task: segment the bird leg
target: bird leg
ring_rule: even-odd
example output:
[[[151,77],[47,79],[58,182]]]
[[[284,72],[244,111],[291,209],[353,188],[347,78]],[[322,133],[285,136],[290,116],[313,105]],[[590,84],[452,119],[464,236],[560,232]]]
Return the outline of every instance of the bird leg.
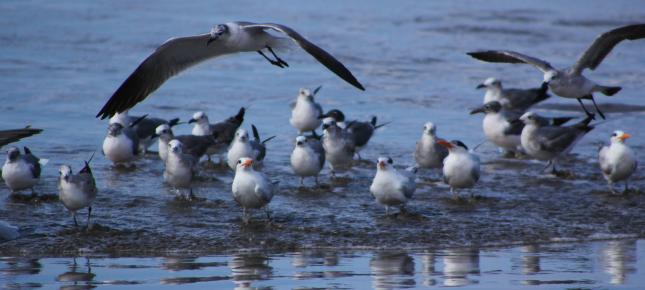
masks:
[[[267,46],[267,48],[276,59],[277,61],[278,62],[286,67],[289,67],[288,63],[287,63],[279,57],[278,57],[270,46]]]
[[[304,177],[300,177],[300,186],[304,186]]]
[[[243,209],[243,220],[244,224],[248,224],[250,219],[246,208],[244,206]]]
[[[385,208],[385,215],[388,216],[389,214],[389,206],[386,205]]]
[[[194,199],[195,199],[195,195],[194,195],[192,187],[189,190],[188,200],[191,201]]]
[[[315,178],[315,182],[316,186],[319,186],[318,176],[316,174]]]
[[[88,211],[87,224],[87,228],[89,231],[92,227],[91,220],[90,220],[92,209],[91,205],[89,208],[88,206]]]
[[[277,66],[281,68],[286,68],[282,65],[283,64],[278,61],[273,60],[268,57],[260,50],[256,51],[261,55],[268,61],[273,65]]]
[[[601,117],[603,119],[605,119],[605,117],[604,115],[597,105],[594,98],[592,94],[590,94],[584,97],[586,99],[590,99],[592,102],[596,111]]]
[[[623,193],[625,194],[628,193],[629,188],[628,185],[628,180],[625,180],[625,185]]]
[[[356,154],[358,158],[359,161],[363,159],[362,158],[359,152],[357,150]]]
[[[78,223],[76,217],[76,213],[74,212],[72,213],[75,226],[78,227]]]
[[[458,194],[456,190],[452,187],[450,187],[450,191],[452,194],[454,199],[458,199]]]
[[[611,193],[617,195],[618,193],[614,188],[613,183],[609,182],[608,183],[608,187]]]
[[[271,216],[270,211],[268,207],[269,206],[265,206],[265,211],[268,222],[271,223]]]
[[[594,114],[592,114],[587,110],[582,101],[581,98],[577,98],[577,99],[579,103],[583,109],[587,116],[589,116],[593,119],[595,119],[593,115]]]

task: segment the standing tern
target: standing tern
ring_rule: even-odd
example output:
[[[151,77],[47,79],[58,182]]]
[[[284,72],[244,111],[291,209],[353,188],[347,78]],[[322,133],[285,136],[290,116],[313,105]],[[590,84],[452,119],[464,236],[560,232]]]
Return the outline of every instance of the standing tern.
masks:
[[[87,226],[89,230],[91,227],[90,219],[92,210],[92,204],[97,194],[98,190],[89,163],[91,159],[85,162],[85,166],[76,174],[73,173],[71,166],[67,165],[62,165],[59,170],[60,175],[58,187],[59,189],[59,200],[63,203],[64,207],[72,213],[75,226],[78,226],[76,215],[77,211],[84,208],[88,207]]]
[[[328,161],[332,176],[335,176],[336,171],[348,169],[352,166],[353,157],[355,153],[355,144],[350,133],[339,127],[334,119],[330,117],[323,120],[323,133],[322,142],[326,160]]]
[[[181,193],[180,189],[188,189],[189,191],[187,199],[191,200],[194,196],[191,184],[194,174],[194,157],[183,152],[183,144],[178,140],[174,139],[169,142],[169,150],[167,158],[165,162],[165,169],[163,175],[164,181],[175,188]]]
[[[18,141],[23,138],[38,134],[42,132],[42,129],[37,129],[26,127],[27,128],[16,129],[4,130],[0,130],[0,148],[5,145]]]
[[[431,122],[427,122],[424,126],[421,138],[417,141],[414,156],[416,162],[419,167],[426,168],[442,168],[444,159],[448,155],[448,151],[445,147],[438,144],[437,142],[440,138],[436,137],[436,126]]]
[[[439,140],[438,143],[448,149],[449,153],[447,157],[444,160],[443,170],[444,182],[450,186],[450,190],[454,197],[458,197],[457,189],[473,187],[480,177],[480,160],[478,156],[469,152],[467,146],[463,143],[461,141],[455,140],[449,142],[445,140]],[[472,192],[470,196],[474,196]]]
[[[245,108],[241,107],[236,115],[230,117],[220,122],[210,125],[208,117],[205,113],[200,111],[193,114],[193,118],[189,120],[189,123],[195,123],[191,133],[196,136],[217,135],[217,141],[214,145],[210,147],[207,153],[210,161],[210,155],[225,153],[235,136],[236,131],[240,127],[244,120],[245,112]]]
[[[40,159],[31,153],[30,149],[24,146],[24,154],[20,154],[20,150],[16,147],[11,147],[7,152],[7,158],[2,168],[2,178],[13,195],[14,194],[21,190],[27,189],[31,189],[32,195],[36,195],[33,188],[40,179],[41,171],[41,164],[43,165],[47,163],[46,159]]]
[[[520,138],[524,124],[518,119],[522,116],[522,111],[514,111],[505,109],[499,101],[492,101],[472,110],[469,114],[485,113],[482,123],[483,132],[488,140],[508,153],[512,153],[516,154],[522,152],[521,142]],[[551,125],[558,126],[572,119],[571,117],[561,117],[553,118],[539,117],[537,120],[543,125]]]
[[[321,105],[315,102],[314,97],[322,86],[318,86],[313,92],[307,89],[300,89],[299,93],[294,104],[292,104],[292,112],[290,120],[290,124],[298,130],[300,134],[317,129],[322,123],[320,117],[323,113]]]
[[[318,185],[318,175],[325,163],[325,153],[321,141],[314,138],[307,139],[305,136],[298,136],[296,139],[296,143],[290,158],[291,166],[296,175],[300,176],[300,185],[304,185],[304,178],[310,176],[316,177],[315,178],[316,185]]]
[[[400,206],[400,210],[404,211],[405,205],[409,199],[411,199],[416,189],[416,185],[415,181],[416,175],[416,167],[411,167],[401,172],[394,168],[392,159],[388,157],[379,157],[377,163],[377,171],[369,190],[377,202],[385,206],[386,214],[387,216],[389,213],[389,207],[394,206]]]
[[[361,159],[359,151],[365,147],[373,135],[375,130],[389,124],[389,122],[377,125],[377,117],[373,116],[370,121],[366,122],[356,120],[346,121],[344,113],[336,108],[320,116],[320,118],[333,118],[338,126],[346,130],[352,137],[354,144],[356,153],[359,159]]]
[[[492,77],[487,79],[482,83],[477,86],[477,89],[481,89],[485,88],[486,92],[484,98],[484,103],[488,103],[492,101],[498,101],[505,109],[525,111],[534,105],[549,98],[551,96],[547,93],[548,89],[548,85],[544,84],[539,88],[527,89],[503,88],[501,80]]]
[[[132,126],[139,138],[139,150],[145,154],[150,146],[153,144],[156,138],[155,131],[157,127],[163,124],[168,124],[171,128],[179,123],[179,118],[176,118],[169,120],[147,116],[143,119],[142,116],[133,116],[129,115],[129,109],[115,115],[109,120],[109,123],[119,123],[125,127],[138,120],[141,119],[136,126]]]
[[[239,159],[236,163],[236,170],[232,185],[232,192],[234,200],[243,208],[243,222],[248,224],[249,220],[248,209],[264,208],[268,219],[270,220],[268,205],[272,199],[277,189],[277,182],[272,182],[262,173],[254,170],[253,165],[253,159],[244,157]]]
[[[194,163],[197,164],[202,156],[206,154],[207,150],[216,144],[216,134],[202,136],[188,135],[183,135],[175,136],[172,131],[172,130],[168,124],[163,124],[158,126],[155,133],[159,138],[158,146],[159,150],[158,151],[160,158],[164,163],[167,159],[169,148],[169,144],[171,140],[176,139],[180,141],[183,146],[182,150],[187,154],[190,154],[194,159]]]
[[[276,137],[274,136],[270,137],[264,140],[261,140],[257,129],[253,124],[252,128],[254,139],[250,140],[247,130],[240,129],[235,133],[235,138],[231,145],[227,154],[227,162],[230,168],[234,171],[237,167],[237,160],[244,157],[252,158],[254,161],[254,166],[258,167],[262,166],[262,162],[266,155],[266,148],[265,143]]]
[[[604,120],[604,115],[599,109],[595,102],[593,95],[594,92],[600,92],[605,95],[612,96],[622,89],[619,87],[604,86],[596,83],[582,75],[583,71],[588,68],[594,71],[598,66],[617,44],[624,40],[634,40],[645,38],[645,24],[635,24],[621,27],[608,31],[598,36],[591,45],[578,59],[575,64],[568,68],[560,70],[553,67],[546,61],[519,53],[513,51],[501,50],[494,50],[471,52],[467,54],[477,59],[488,62],[519,63],[531,64],[544,73],[543,81],[558,96],[577,99],[580,104],[586,113],[590,115],[582,102],[582,99],[590,99],[593,103],[596,110]]]
[[[271,23],[231,22],[215,26],[210,32],[204,34],[170,39],[159,47],[139,65],[131,75],[126,79],[96,116],[103,119],[130,108],[142,101],[161,86],[165,81],[192,66],[210,59],[223,55],[241,52],[257,52],[272,64],[282,68],[287,67],[287,63],[276,55],[272,48],[282,48],[288,43],[287,38],[277,37],[265,31],[274,30],[285,35],[339,77],[360,90],[365,90],[362,85],[345,66],[331,55],[306,39],[294,30],[284,25]],[[264,54],[264,49],[268,50],[276,60],[271,59]]]
[[[614,131],[610,139],[610,145],[601,147],[598,153],[600,167],[603,175],[607,181],[610,191],[615,194],[617,193],[613,187],[613,183],[625,180],[625,187],[624,192],[627,192],[628,188],[628,179],[635,171],[637,167],[637,161],[632,149],[624,143],[625,140],[631,137],[631,135],[622,131]]]
[[[524,152],[539,160],[548,161],[545,170],[551,166],[551,173],[557,174],[558,172],[556,168],[559,157],[568,154],[579,140],[587,133],[593,129],[589,124],[593,118],[592,114],[580,122],[570,126],[554,126],[544,125],[540,121],[540,116],[532,112],[527,112],[519,118],[525,125],[521,134],[521,144]]]

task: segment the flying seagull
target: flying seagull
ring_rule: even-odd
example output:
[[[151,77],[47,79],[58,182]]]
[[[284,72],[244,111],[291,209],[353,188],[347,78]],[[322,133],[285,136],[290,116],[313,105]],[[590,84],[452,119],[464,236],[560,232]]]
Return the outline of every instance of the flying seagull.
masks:
[[[343,64],[331,55],[311,42],[289,27],[279,24],[267,23],[259,24],[247,22],[230,22],[215,26],[209,33],[191,36],[175,38],[168,40],[147,57],[116,91],[96,116],[103,119],[128,109],[142,101],[162,85],[165,81],[192,66],[212,58],[227,54],[256,51],[272,64],[282,68],[289,67],[287,63],[276,55],[272,48],[284,47],[286,38],[273,36],[264,30],[271,29],[284,34],[326,67],[347,82],[359,89],[364,90],[362,85]],[[275,60],[270,59],[262,50],[266,50],[272,54]]]
[[[587,110],[582,102],[582,99],[590,99],[593,103],[596,110],[604,120],[604,115],[597,106],[593,97],[593,92],[600,92],[605,95],[612,96],[622,89],[619,87],[614,87],[599,85],[582,75],[583,71],[588,68],[594,71],[603,60],[617,44],[624,40],[633,40],[645,38],[645,24],[637,24],[620,27],[599,35],[593,42],[571,67],[559,70],[553,67],[547,62],[543,60],[512,51],[504,50],[494,50],[471,52],[467,54],[477,59],[488,62],[515,63],[531,64],[544,73],[543,80],[556,95],[567,98],[576,98],[587,114],[591,115]]]
[[[0,147],[17,141],[23,138],[38,134],[43,131],[40,129],[36,129],[27,127],[20,129],[0,130]]]

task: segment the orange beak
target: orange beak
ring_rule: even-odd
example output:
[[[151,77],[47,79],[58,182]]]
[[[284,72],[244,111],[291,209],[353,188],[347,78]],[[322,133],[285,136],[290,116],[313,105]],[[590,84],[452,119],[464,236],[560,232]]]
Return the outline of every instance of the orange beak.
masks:
[[[619,137],[621,140],[622,141],[631,137],[631,135],[627,133],[623,133],[622,136]]]
[[[437,143],[438,144],[448,149],[454,148],[453,147],[453,145],[449,142],[445,140],[438,140]]]
[[[244,168],[247,168],[252,165],[253,161],[254,160],[248,159],[246,160],[242,163],[242,164]]]
[[[378,166],[380,169],[384,169],[385,167],[385,163],[384,161],[380,161],[378,162]]]

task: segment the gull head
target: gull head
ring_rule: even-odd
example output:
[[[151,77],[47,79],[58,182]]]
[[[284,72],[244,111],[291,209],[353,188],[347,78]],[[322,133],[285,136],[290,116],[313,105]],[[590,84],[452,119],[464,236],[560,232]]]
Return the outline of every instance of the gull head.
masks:
[[[199,124],[204,122],[208,123],[208,118],[206,114],[202,111],[197,111],[199,112],[195,112],[192,117],[188,122],[189,123],[197,123]]]
[[[253,163],[253,159],[247,157],[243,157],[238,160],[236,167],[236,169],[240,169],[247,170],[251,168],[252,168]]]
[[[525,124],[527,125],[532,124],[539,124],[539,116],[535,113],[530,111],[525,113],[518,119],[521,121]]]
[[[502,87],[501,81],[495,78],[491,77],[489,78],[487,78],[484,82],[480,84],[476,87],[477,89],[488,88],[496,88],[501,89]]]
[[[167,124],[161,124],[163,125],[159,125],[155,130],[155,135],[157,135],[152,137],[160,136],[169,135],[167,134],[172,135],[171,129],[169,125]]]
[[[479,113],[486,113],[484,114],[493,113],[497,113],[501,111],[502,107],[502,105],[497,101],[491,101],[477,108],[473,109],[470,113],[471,115]]]
[[[18,148],[16,147],[10,147],[7,151],[8,161],[12,162],[18,160],[16,159],[20,156],[20,152]]]
[[[249,137],[248,132],[244,129],[239,129],[235,134],[235,139],[240,142],[242,142],[244,143],[248,141]]]
[[[379,157],[377,160],[377,169],[380,170],[387,170],[393,164],[393,160],[389,157]]]
[[[327,118],[329,117],[334,119],[337,122],[343,122],[345,121],[345,117],[342,111],[341,111],[337,109],[333,109],[324,114],[319,117],[320,119]]]
[[[71,166],[67,165],[62,165],[59,169],[60,179],[65,181],[68,182],[72,175],[72,170]]]
[[[124,127],[122,124],[118,123],[113,123],[108,126],[108,135],[114,137],[115,137],[121,134],[124,128]]]
[[[448,152],[468,152],[468,147],[462,142],[458,140],[447,141],[445,140],[440,140],[436,143],[444,147],[450,151]]]
[[[309,89],[302,88],[299,90],[299,94],[298,96],[299,98],[305,100],[312,101],[314,100],[314,96],[313,95]]]
[[[437,135],[436,134],[436,126],[431,122],[426,122],[423,128],[423,132],[428,135],[433,136]]]
[[[558,78],[559,78],[560,74],[558,71],[554,70],[550,70],[545,73],[544,72],[543,80],[543,84],[549,84],[554,80]]]
[[[296,146],[304,146],[306,143],[306,137],[302,136],[298,136],[296,139]]]
[[[631,135],[620,130],[616,130],[618,131],[614,131],[610,139],[612,143],[622,143],[627,139],[631,137]]]
[[[324,132],[331,128],[336,128],[337,126],[337,122],[334,118],[330,117],[325,117],[323,120],[322,128]]]
[[[169,147],[171,152],[179,154],[180,153],[182,153],[183,145],[179,140],[175,139],[174,139],[169,142]]]
[[[228,35],[229,35],[229,27],[225,24],[220,24],[212,28],[209,34],[209,38],[206,44],[207,46],[211,44],[212,42],[216,41],[221,38],[223,38]]]

